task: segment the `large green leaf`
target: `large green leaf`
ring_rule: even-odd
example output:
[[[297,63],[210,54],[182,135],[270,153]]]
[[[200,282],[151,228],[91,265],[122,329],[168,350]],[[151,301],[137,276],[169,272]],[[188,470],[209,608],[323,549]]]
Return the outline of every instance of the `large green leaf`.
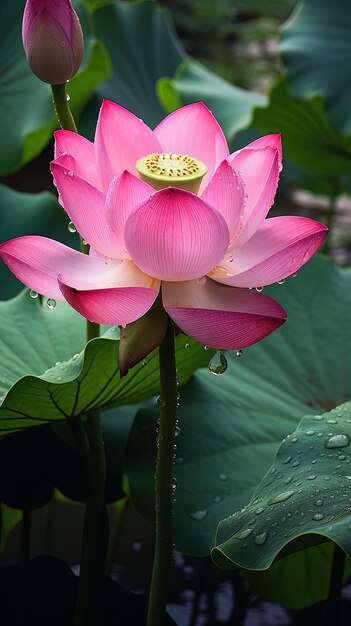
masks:
[[[325,114],[323,98],[317,96],[304,100],[298,100],[291,96],[284,82],[278,82],[271,91],[270,102],[266,108],[257,108],[254,113],[253,126],[263,133],[282,132],[284,154],[296,165],[311,174],[330,177],[339,174],[351,172],[351,138],[344,137],[332,126]]]
[[[24,193],[13,190],[0,184],[0,203],[1,207],[0,220],[0,241],[23,235],[33,234],[51,237],[76,248],[79,247],[79,239],[77,235],[69,233],[67,228],[68,222],[67,216],[52,194],[45,192],[37,194]],[[23,284],[19,282],[3,263],[0,263],[0,299],[5,299],[13,296],[23,289]]]
[[[283,440],[272,467],[264,477],[249,504],[220,523],[216,539],[216,545],[212,553],[214,560],[221,566],[232,568],[238,565],[253,570],[266,570],[277,557],[326,540],[333,540],[351,557],[350,525],[351,521],[351,478],[350,474],[351,450],[351,401],[326,413],[305,417],[294,432]]]
[[[140,117],[153,128],[165,115],[156,95],[155,88],[157,80],[166,75],[172,75],[177,67],[185,57],[185,51],[175,33],[167,12],[152,2],[115,2],[94,11],[93,18],[96,36],[102,40],[108,50],[113,66],[113,72],[110,78],[99,86],[81,122],[80,128],[86,134],[93,135],[98,111],[102,99],[106,98],[119,103]],[[95,9],[98,3],[93,3]]]
[[[351,43],[349,34],[351,29],[351,16],[349,0],[304,0],[297,8],[284,27],[281,40],[281,48],[285,64],[285,71],[289,87],[297,97],[308,97],[318,94],[323,96],[325,100],[327,113],[335,126],[341,131],[347,134],[351,134],[351,83],[348,76],[348,69],[351,63]]]
[[[0,129],[1,133],[0,174],[4,175],[19,168],[36,156],[48,142],[57,123],[53,110],[50,86],[43,83],[32,74],[27,64],[22,46],[21,31],[21,24],[24,4],[22,0],[11,0],[11,2],[2,2],[0,6],[0,30],[1,34],[0,55]],[[76,112],[80,111],[95,90],[96,84],[107,77],[110,69],[106,53],[100,43],[90,42],[87,37],[89,52],[87,62],[79,77],[73,78],[70,83],[70,90],[72,105]]]
[[[14,299],[0,303],[0,435],[27,427],[51,421],[61,420],[84,414],[87,410],[136,403],[158,392],[158,351],[154,351],[148,358],[147,364],[136,365],[121,381],[117,367],[118,329],[112,326],[102,337],[89,342],[83,351],[85,328],[85,321],[65,303],[58,303],[52,311],[38,299],[32,300],[26,290]],[[177,341],[180,382],[185,382],[196,368],[203,366],[206,361],[206,354],[200,345],[190,341],[191,348],[184,350],[184,336],[179,336]]]
[[[182,104],[187,104],[198,101],[202,101],[210,108],[221,125],[229,142],[233,145],[233,139],[237,132],[249,126],[252,120],[254,107],[266,104],[266,97],[261,94],[248,91],[230,84],[198,62],[193,60],[187,60],[180,65],[173,78],[164,78],[160,80],[157,86],[158,95],[165,109],[170,111]]]
[[[201,370],[181,392],[179,415],[181,432],[177,440],[179,458],[174,470],[177,480],[175,515],[177,548],[187,553],[202,555],[208,553],[214,544],[217,525],[221,519],[233,513],[249,502],[256,487],[271,464],[281,440],[294,429],[302,417],[310,410],[325,411],[347,400],[349,396],[351,371],[351,339],[348,327],[351,292],[350,288],[351,270],[340,269],[330,260],[320,257],[312,260],[300,272],[298,277],[287,280],[285,285],[275,285],[268,291],[286,307],[289,317],[287,323],[270,337],[246,350],[244,356],[240,359],[228,354],[229,368],[225,375],[216,378],[206,370]],[[155,456],[155,427],[156,413],[139,412],[127,448],[127,470],[134,504],[141,514],[152,523],[154,512],[152,476]]]

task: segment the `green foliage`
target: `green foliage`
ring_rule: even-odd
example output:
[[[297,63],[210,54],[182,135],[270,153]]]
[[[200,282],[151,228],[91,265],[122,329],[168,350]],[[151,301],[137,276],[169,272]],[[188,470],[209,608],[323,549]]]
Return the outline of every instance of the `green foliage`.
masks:
[[[296,9],[292,17],[286,24],[283,30],[280,48],[283,54],[286,75],[289,88],[296,97],[303,98],[308,98],[317,94],[324,98],[327,112],[333,125],[345,134],[351,134],[351,85],[346,73],[351,61],[351,44],[349,35],[351,27],[351,19],[350,4],[348,0],[336,0],[332,3],[328,0],[304,0]]]
[[[351,364],[350,336],[347,332],[350,301],[351,270],[342,270],[326,258],[315,258],[302,270],[297,278],[291,278],[286,286],[276,285],[267,290],[283,304],[289,315],[287,323],[267,339],[245,350],[244,358],[239,359],[228,353],[229,369],[223,377],[214,377],[206,370],[200,371],[181,392],[179,415],[181,432],[177,440],[177,455],[185,461],[176,463],[174,473],[178,480],[176,493],[175,514],[177,548],[187,553],[201,555],[208,553],[213,545],[218,522],[239,509],[249,501],[257,485],[270,466],[280,441],[294,429],[301,418],[310,410],[323,411],[346,401],[349,397]],[[126,465],[133,502],[137,509],[148,521],[152,522],[154,512],[152,479],[155,455],[155,427],[156,413],[139,412],[126,450]]]
[[[50,311],[39,299],[33,300],[26,289],[14,299],[0,303],[0,433],[6,434],[16,430],[48,422],[62,420],[85,414],[87,410],[136,403],[157,393],[159,385],[158,360],[157,349],[149,356],[147,365],[138,364],[120,381],[117,362],[119,330],[113,326],[102,337],[89,342],[83,351],[85,328],[84,320],[65,303],[59,303]],[[199,344],[190,341],[193,350],[184,351],[184,337],[179,336],[177,343],[181,382],[188,380],[194,370],[206,363],[207,355]]]
[[[239,565],[248,569],[261,570],[268,568],[276,558],[327,540],[335,541],[351,557],[350,527],[351,519],[351,478],[349,471],[351,456],[351,401],[323,414],[305,417],[294,432],[283,440],[272,467],[258,486],[250,503],[241,510],[220,523],[217,534],[215,547],[212,554],[215,561],[219,566],[232,567]]]

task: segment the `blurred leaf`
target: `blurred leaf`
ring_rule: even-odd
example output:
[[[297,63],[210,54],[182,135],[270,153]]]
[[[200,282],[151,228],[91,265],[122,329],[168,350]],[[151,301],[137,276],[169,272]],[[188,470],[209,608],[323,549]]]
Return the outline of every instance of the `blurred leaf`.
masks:
[[[187,553],[201,555],[208,553],[214,544],[217,525],[220,520],[238,510],[249,501],[256,487],[271,464],[279,444],[309,410],[325,411],[347,400],[350,394],[351,362],[351,336],[348,331],[351,291],[350,286],[351,270],[342,270],[329,259],[315,257],[300,272],[298,277],[289,279],[285,285],[276,285],[266,290],[284,305],[288,313],[288,321],[284,326],[260,343],[245,350],[244,356],[239,359],[228,352],[229,369],[225,375],[217,377],[202,369],[181,391],[179,415],[181,433],[177,438],[177,461],[173,471],[177,479],[175,514],[177,548]],[[135,507],[152,524],[154,514],[154,491],[153,478],[156,449],[155,442],[156,414],[140,410],[137,416],[126,451],[126,468]]]
[[[305,417],[294,432],[283,440],[272,467],[263,478],[249,504],[220,523],[212,556],[219,566],[229,568],[239,566],[256,571],[266,569],[279,557],[327,540],[335,541],[351,557],[350,525],[351,521],[351,479],[350,473],[351,450],[351,402],[347,402],[324,414]]]
[[[350,78],[351,56],[351,43],[349,35],[351,28],[351,16],[349,0],[336,0],[332,3],[328,0],[305,0],[296,7],[292,16],[287,22],[283,29],[280,46],[283,56],[288,85],[295,97],[306,98],[319,94],[325,99],[327,114],[335,127],[345,134],[351,134],[351,82]]]
[[[90,341],[83,351],[79,352],[84,344],[85,320],[66,304],[59,302],[53,310],[49,310],[39,299],[32,300],[26,290],[14,299],[0,303],[0,392],[1,396],[0,417],[0,434],[6,434],[27,427],[53,421],[68,419],[78,415],[84,415],[88,410],[137,403],[157,393],[159,386],[158,350],[149,355],[147,365],[138,364],[120,381],[117,360],[119,330],[115,327],[110,328],[102,337]],[[201,345],[189,340],[192,349],[184,350],[184,335],[177,338],[177,354],[180,382],[188,381],[194,370],[206,364],[208,356]]]
[[[334,548],[332,542],[306,548],[302,551],[293,553],[274,563],[268,570],[257,572],[241,570],[243,578],[249,581],[252,589],[266,600],[281,604],[288,608],[297,610],[307,607],[328,597],[330,582],[331,566]],[[345,559],[343,582],[346,582],[351,573],[351,559]]]
[[[113,66],[113,73],[109,79],[101,84],[96,91],[96,95],[81,120],[80,128],[86,134],[93,136],[97,114],[103,98],[117,102],[131,111],[153,128],[164,116],[164,112],[156,96],[155,87],[157,80],[163,76],[172,74],[185,56],[185,52],[173,28],[167,12],[152,2],[129,3],[123,2],[115,2],[94,11],[93,17],[96,36],[102,40],[110,56]],[[92,8],[97,9],[95,1]]]
[[[36,194],[24,193],[13,190],[0,184],[0,202],[2,209],[0,216],[0,224],[1,242],[13,237],[30,234],[42,235],[54,238],[75,248],[79,248],[79,239],[76,235],[69,233],[67,228],[68,217],[51,193],[47,192]],[[23,289],[23,284],[17,280],[7,268],[4,263],[0,263],[0,299],[6,299],[13,296]]]
[[[2,143],[0,154],[0,174],[3,175],[15,171],[39,154],[48,142],[57,123],[53,110],[50,86],[43,83],[32,74],[27,64],[22,46],[21,33],[21,23],[24,4],[22,0],[11,0],[0,4],[0,31],[1,35],[0,54],[0,128]],[[80,77],[74,78],[70,81],[73,108],[80,111],[95,89],[96,84],[108,76],[108,61],[101,45],[95,42],[91,44],[89,57]],[[74,87],[77,80],[77,88]]]
[[[284,82],[280,82],[272,89],[270,101],[266,108],[256,108],[252,125],[264,133],[282,132],[284,152],[293,163],[307,172],[313,174],[331,176],[351,171],[351,138],[346,138],[333,128],[325,115],[323,100],[317,96],[304,101],[295,99],[290,95]]]
[[[213,113],[223,129],[228,141],[232,144],[236,133],[250,125],[252,119],[254,107],[266,104],[265,96],[242,89],[232,85],[196,61],[188,60],[180,65],[173,78],[163,78],[158,84],[157,89],[159,97],[165,109],[169,112],[178,106],[179,98],[182,104],[187,104],[198,101],[203,101]]]

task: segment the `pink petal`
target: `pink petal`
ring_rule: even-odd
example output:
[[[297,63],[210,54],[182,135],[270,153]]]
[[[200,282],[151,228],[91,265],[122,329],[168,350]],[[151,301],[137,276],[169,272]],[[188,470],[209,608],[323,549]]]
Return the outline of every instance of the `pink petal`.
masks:
[[[105,100],[101,108],[98,120],[95,137],[95,146],[99,171],[105,191],[114,176],[126,169],[136,175],[135,163],[140,158],[154,152],[162,152],[161,147],[156,137],[147,125],[133,114],[115,103]]]
[[[278,151],[279,169],[280,172],[282,168],[282,148],[281,133],[277,133],[275,134],[271,134],[263,136],[252,142],[245,147],[248,148],[263,148],[269,146],[274,148]],[[239,154],[240,150],[235,153],[235,154]]]
[[[228,162],[225,159],[218,168],[201,195],[201,199],[218,210],[224,218],[228,227],[230,238],[231,239],[237,230],[244,210],[245,191],[243,183],[239,175],[234,171]]]
[[[164,306],[167,312],[181,330],[187,335],[203,344],[213,348],[227,350],[243,348],[259,341],[277,329],[286,320],[286,314],[283,308],[273,299],[257,292],[222,286],[207,278],[204,284],[199,285],[197,281],[190,281],[179,283],[164,283],[162,287],[162,294]]]
[[[59,130],[54,133],[55,141],[55,162],[62,155],[70,155],[71,159],[68,163],[61,159],[59,162],[73,170],[79,176],[98,188],[102,188],[95,158],[95,149],[94,144],[75,132],[64,130]]]
[[[278,151],[272,147],[266,147],[258,149],[250,148],[245,148],[238,153],[230,156],[228,160],[235,170],[239,172],[244,182],[247,196],[242,230],[238,235],[238,242],[241,246],[252,236],[262,223],[273,203],[278,182],[279,170]]]
[[[267,285],[285,278],[295,272],[310,259],[325,239],[328,230],[323,224],[308,218],[283,216],[265,220],[262,226],[244,246],[233,249],[232,263],[224,259],[211,275],[214,280],[226,284],[238,287],[254,287]]]
[[[62,203],[65,209],[80,235],[90,245],[107,257],[118,258],[121,248],[119,240],[115,235],[106,219],[105,208],[105,197],[103,193],[95,187],[69,169],[56,162],[52,162],[51,168]]]
[[[124,239],[124,231],[126,222],[132,211],[152,194],[154,193],[154,189],[144,182],[127,171],[124,171],[113,179],[109,187],[106,199],[106,217],[107,221],[119,242],[123,251],[122,256],[126,255]]]
[[[171,187],[155,193],[145,202],[135,210],[127,220],[125,230],[125,241],[129,254],[137,265],[145,272],[162,280],[175,281],[196,278],[205,274],[216,265],[227,249],[229,237],[228,229],[224,219],[218,212],[192,193]]]
[[[86,280],[100,280],[104,287],[106,281],[115,270],[119,263],[113,261],[107,266],[104,259],[86,255],[70,248],[56,241],[41,236],[25,236],[7,241],[0,245],[0,257],[18,279],[28,287],[43,295],[57,299],[62,300],[62,295],[57,283],[57,276],[63,272],[68,274],[78,283],[86,284]]]
[[[159,141],[162,146],[162,152],[169,152],[187,154],[200,160],[207,166],[207,173],[203,180],[202,187],[206,186],[215,171],[220,164],[228,155],[229,151],[226,139],[220,126],[213,115],[205,105],[201,102],[192,104],[179,108],[166,117],[156,128],[154,132]]]
[[[108,324],[125,325],[136,320],[147,312],[158,296],[160,285],[158,281],[146,275],[130,261],[122,261],[115,267],[113,276],[110,276],[109,285],[102,285],[97,276],[96,285],[92,286],[93,280],[87,281],[85,286],[81,281],[76,281],[73,277],[61,274],[58,280],[60,288],[64,297],[75,310],[90,321],[101,324]]]

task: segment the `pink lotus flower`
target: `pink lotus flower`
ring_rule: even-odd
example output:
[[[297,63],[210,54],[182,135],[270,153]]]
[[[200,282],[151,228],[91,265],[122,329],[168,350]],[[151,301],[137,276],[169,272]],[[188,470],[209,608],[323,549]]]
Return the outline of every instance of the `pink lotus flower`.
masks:
[[[265,219],[274,199],[281,162],[281,143],[279,135],[269,135],[230,155],[224,134],[213,116],[203,104],[199,103],[183,107],[172,113],[153,131],[131,113],[114,103],[105,100],[100,112],[94,144],[71,131],[56,132],[55,159],[51,166],[62,204],[78,231],[91,247],[88,256],[47,238],[26,235],[0,245],[0,256],[16,276],[30,288],[51,298],[64,299],[83,316],[96,323],[125,325],[137,320],[149,310],[161,291],[164,309],[183,332],[200,342],[216,349],[238,349],[259,341],[280,326],[287,319],[284,309],[270,297],[244,288],[268,285],[293,274],[312,256],[326,236],[327,228],[314,220],[300,217],[279,217]],[[199,160],[208,168],[197,194],[172,185],[182,185],[192,178],[196,163],[185,154]],[[136,162],[147,154],[150,173],[145,178],[164,188],[157,191],[137,176]],[[162,171],[156,182],[152,180],[153,170]]]
[[[27,0],[24,12],[22,26],[22,38],[27,61],[33,73],[44,82],[55,85],[64,83],[76,74],[80,66],[83,54],[83,36],[78,17],[71,4],[70,0],[62,0],[58,3],[51,0]]]

